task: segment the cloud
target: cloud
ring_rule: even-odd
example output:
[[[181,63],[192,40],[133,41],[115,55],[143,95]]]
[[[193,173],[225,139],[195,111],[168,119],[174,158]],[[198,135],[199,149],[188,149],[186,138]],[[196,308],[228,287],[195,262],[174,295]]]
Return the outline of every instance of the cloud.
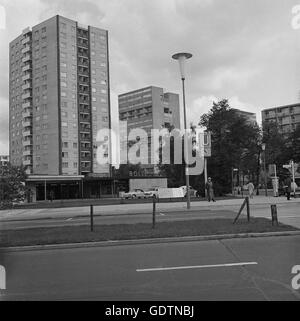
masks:
[[[208,95],[210,96],[202,96],[193,101],[191,108],[187,109],[187,112],[188,124],[193,123],[191,124],[197,125],[199,122],[202,115],[208,112],[212,107],[214,102],[217,102],[225,98],[219,97],[219,98],[213,95]],[[237,96],[233,96],[228,99],[229,105],[232,109],[233,108],[239,109],[243,111],[254,112],[256,113],[257,108],[251,104],[249,103],[242,102]],[[257,114],[258,122],[261,115]]]
[[[2,73],[0,80],[0,101],[8,99],[8,43],[28,26],[32,26],[54,15],[59,14],[86,24],[94,25],[109,31],[111,80],[113,120],[118,119],[117,104],[117,96],[128,91],[151,85],[162,87],[171,92],[182,93],[177,64],[171,59],[173,53],[184,50],[194,54],[188,65],[187,90],[187,104],[191,120],[198,119],[203,112],[207,111],[213,98],[231,98],[233,104],[239,105],[243,109],[259,113],[261,109],[282,104],[296,102],[300,86],[299,57],[298,53],[299,33],[291,28],[291,9],[295,5],[294,0],[279,1],[269,0],[236,1],[200,0],[85,0],[0,0],[7,10],[7,30],[0,32],[0,69]],[[6,121],[4,116],[6,105],[0,104],[0,118],[1,124]],[[0,141],[3,146],[7,136],[1,134]],[[1,126],[1,132],[8,129]],[[113,125],[117,127],[117,120]]]

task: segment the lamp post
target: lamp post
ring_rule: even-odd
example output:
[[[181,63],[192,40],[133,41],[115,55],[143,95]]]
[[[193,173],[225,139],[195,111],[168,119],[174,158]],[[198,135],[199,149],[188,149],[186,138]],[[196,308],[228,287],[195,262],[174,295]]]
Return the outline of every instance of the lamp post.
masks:
[[[187,209],[191,209],[190,200],[190,192],[189,175],[189,171],[188,150],[188,145],[187,124],[187,116],[186,109],[185,88],[185,66],[186,60],[191,58],[193,54],[187,53],[178,53],[172,56],[173,59],[178,60],[179,64],[182,83],[183,93],[183,97],[184,117],[185,137],[185,144],[184,142],[185,150],[185,161],[186,165],[185,168],[186,172],[185,174],[186,178],[187,196]]]
[[[268,196],[267,187],[267,180],[266,165],[266,144],[264,143],[261,145],[264,156],[263,158],[264,168],[264,173],[265,189],[265,194],[266,198]]]

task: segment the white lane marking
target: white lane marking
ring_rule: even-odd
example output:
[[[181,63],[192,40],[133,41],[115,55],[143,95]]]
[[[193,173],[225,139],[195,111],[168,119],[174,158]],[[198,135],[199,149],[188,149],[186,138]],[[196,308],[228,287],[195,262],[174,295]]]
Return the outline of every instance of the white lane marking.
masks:
[[[165,271],[176,270],[195,269],[211,268],[226,267],[233,267],[240,266],[255,265],[259,264],[256,262],[243,262],[239,263],[235,263],[221,264],[209,265],[189,266],[170,267],[162,268],[157,268],[141,269],[137,269],[136,272],[150,272]]]
[[[74,219],[72,218],[70,218],[65,221],[70,221]]]
[[[160,213],[161,216],[165,216],[165,214],[164,213]]]

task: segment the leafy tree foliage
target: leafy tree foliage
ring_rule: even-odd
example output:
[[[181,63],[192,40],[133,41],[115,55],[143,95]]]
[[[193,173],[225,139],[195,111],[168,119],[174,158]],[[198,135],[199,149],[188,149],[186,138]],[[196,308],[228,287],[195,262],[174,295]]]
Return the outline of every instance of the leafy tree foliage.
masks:
[[[14,202],[23,201],[25,197],[26,192],[25,183],[26,175],[24,167],[19,167],[8,164],[4,166],[0,166],[0,208],[7,208],[12,206]]]
[[[216,191],[219,194],[230,192],[232,184],[232,169],[237,168],[245,174],[249,175],[254,180],[257,174],[257,168],[259,153],[260,130],[258,126],[248,122],[246,118],[242,116],[229,106],[228,100],[222,100],[213,104],[210,111],[201,117],[199,125],[211,132],[212,138],[212,156],[208,161],[208,175],[212,177],[215,183]]]

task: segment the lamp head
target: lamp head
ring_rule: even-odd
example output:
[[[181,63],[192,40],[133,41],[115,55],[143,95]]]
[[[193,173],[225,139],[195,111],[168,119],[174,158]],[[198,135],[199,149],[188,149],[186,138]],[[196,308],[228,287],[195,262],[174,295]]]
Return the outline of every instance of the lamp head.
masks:
[[[188,53],[178,53],[174,55],[171,57],[175,60],[178,60],[179,63],[181,76],[182,80],[184,80],[186,75],[185,74],[185,64],[186,60],[191,58],[192,56],[192,54]]]

